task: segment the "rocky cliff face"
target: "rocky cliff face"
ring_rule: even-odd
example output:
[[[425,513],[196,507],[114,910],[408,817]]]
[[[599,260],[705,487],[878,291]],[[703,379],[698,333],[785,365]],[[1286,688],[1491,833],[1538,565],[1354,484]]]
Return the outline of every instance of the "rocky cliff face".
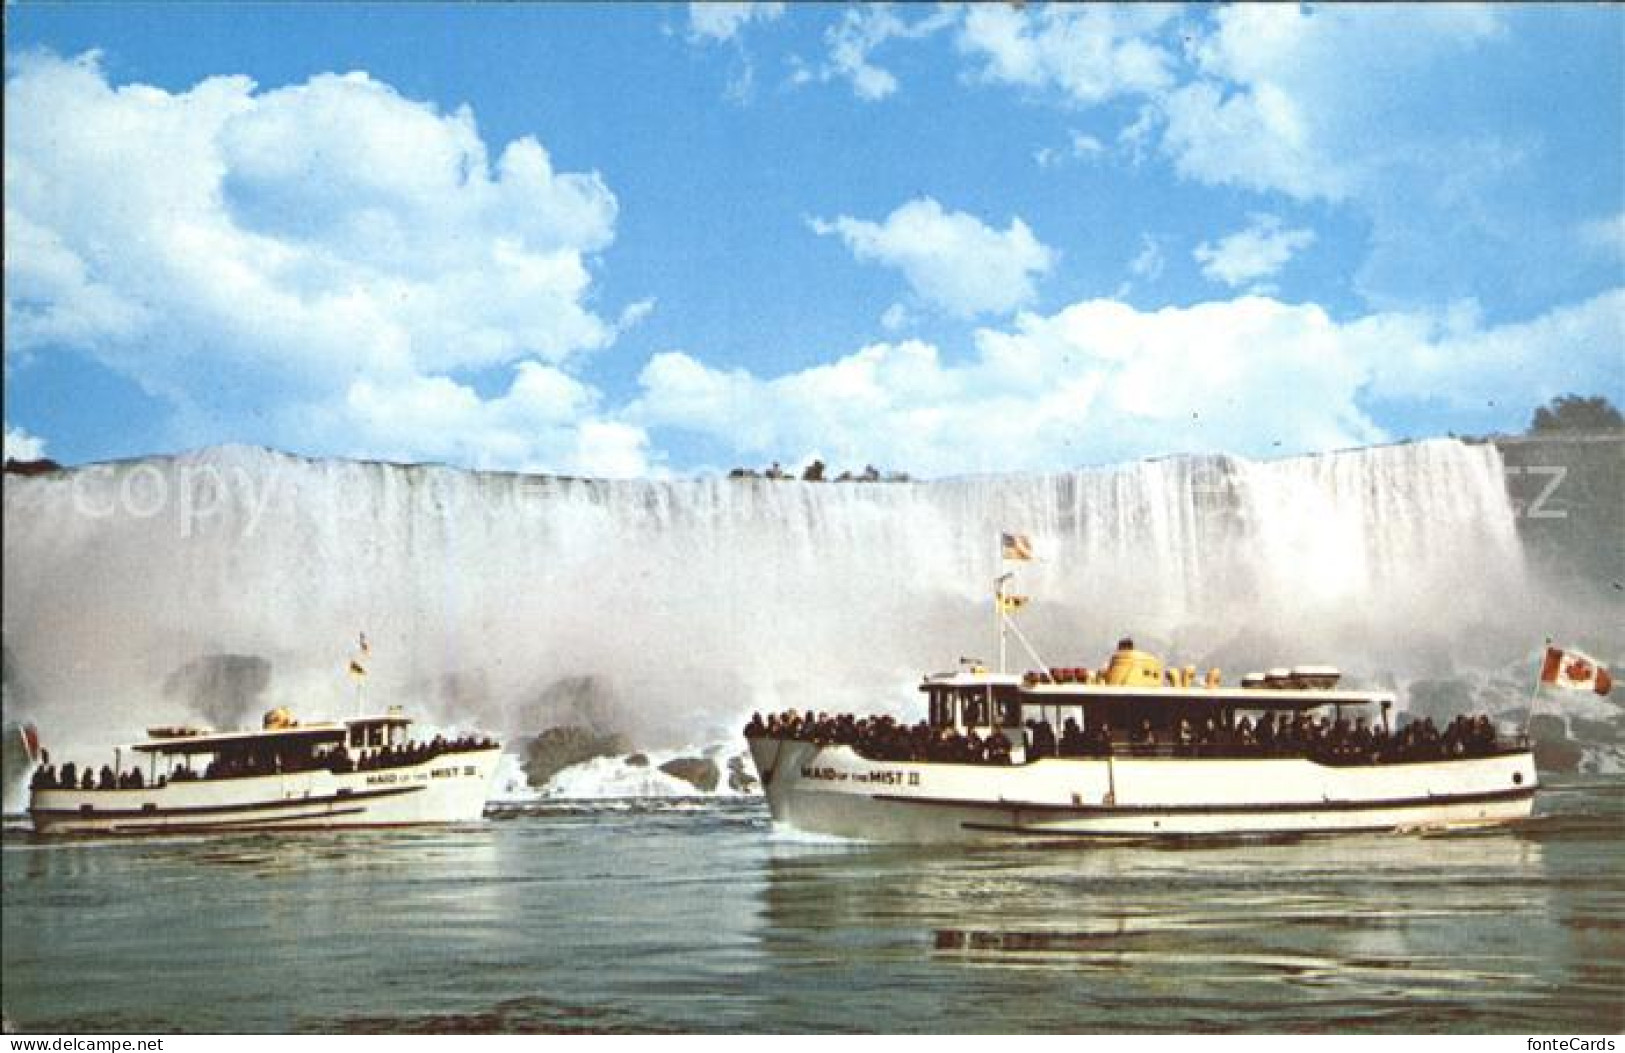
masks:
[[[1549,609],[1562,613],[1547,620],[1543,631],[1561,644],[1583,648],[1617,671],[1615,691],[1608,698],[1553,692],[1538,695],[1531,730],[1537,744],[1537,760],[1544,770],[1569,771],[1625,770],[1625,570],[1625,433],[1564,433],[1495,439],[1506,466],[1506,485],[1533,590],[1548,598]],[[1522,669],[1504,672],[1498,687],[1479,686],[1475,694],[1514,718],[1527,714],[1528,700]]]
[[[1625,605],[1625,433],[1601,434],[1572,433],[1495,440],[1505,462],[1507,490],[1515,513],[1518,534],[1531,570],[1563,590]]]

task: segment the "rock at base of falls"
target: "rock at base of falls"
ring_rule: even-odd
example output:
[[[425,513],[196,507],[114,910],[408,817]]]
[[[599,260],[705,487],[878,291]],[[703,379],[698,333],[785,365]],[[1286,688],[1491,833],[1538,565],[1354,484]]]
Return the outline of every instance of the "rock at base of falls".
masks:
[[[743,755],[737,755],[730,758],[728,762],[728,785],[731,790],[741,793],[753,793],[757,791],[759,784],[758,780],[750,770],[750,766]]]
[[[550,727],[528,742],[525,748],[523,765],[529,785],[543,788],[559,771],[598,757],[617,756],[625,753],[629,747],[625,739],[620,733],[600,733],[581,726]]]
[[[701,792],[709,793],[715,790],[719,782],[720,774],[718,767],[714,761],[706,758],[692,758],[685,757],[673,759],[659,766],[659,770],[673,777],[688,783]]]

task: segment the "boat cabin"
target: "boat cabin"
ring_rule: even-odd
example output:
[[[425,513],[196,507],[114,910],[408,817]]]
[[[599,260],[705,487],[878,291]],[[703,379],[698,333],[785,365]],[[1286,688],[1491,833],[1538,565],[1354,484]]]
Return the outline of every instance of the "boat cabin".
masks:
[[[871,760],[964,764],[1034,764],[1053,758],[1102,758],[1111,772],[1113,758],[1230,760],[1266,758],[1345,766],[1446,760],[1528,750],[1525,740],[1501,740],[1488,716],[1459,716],[1441,733],[1427,718],[1396,730],[1389,721],[1396,699],[1391,691],[1338,689],[1341,673],[1329,666],[1276,668],[1227,685],[1216,667],[1201,676],[1194,666],[1167,666],[1125,638],[1101,669],[1046,667],[1023,675],[991,671],[979,659],[961,658],[958,670],[925,676],[919,688],[927,697],[928,719],[910,724],[885,715],[868,718],[789,711],[763,721],[758,713],[745,728],[746,739],[795,739],[823,747],[846,747]]]
[[[957,672],[928,676],[920,688],[928,697],[929,723],[934,728],[949,728],[962,733],[974,728],[1018,728],[1022,726],[1022,679],[1016,675],[989,673],[980,665],[968,665]]]
[[[348,750],[356,760],[371,757],[382,751],[401,748],[408,744],[411,720],[401,715],[398,710],[382,716],[360,718],[344,722],[348,729]]]
[[[341,722],[299,723],[287,709],[279,707],[265,714],[262,729],[255,731],[218,732],[192,727],[150,727],[148,740],[130,747],[136,754],[148,756],[148,783],[253,776],[320,769],[348,770],[408,746],[411,721],[395,709],[384,715],[363,717]]]
[[[1127,749],[1131,752],[1247,741],[1263,723],[1295,722],[1301,716],[1334,724],[1364,722],[1387,733],[1394,696],[1387,692],[1336,690],[1339,673],[1330,667],[1308,666],[1248,675],[1240,685],[1224,685],[1219,669],[1200,677],[1194,668],[1165,668],[1160,660],[1124,641],[1101,670],[1050,668],[1021,675],[990,672],[975,660],[963,660],[959,670],[926,677],[920,688],[927,695],[930,726],[989,736],[996,730],[1018,747],[1032,753],[1036,731],[1038,753],[1049,753],[1065,727],[1073,726],[1075,750]]]
[[[1147,731],[1158,744],[1178,743],[1183,735],[1201,734],[1205,728],[1233,734],[1243,727],[1256,727],[1266,720],[1293,719],[1304,716],[1336,722],[1365,720],[1387,729],[1394,696],[1384,693],[1306,689],[1196,688],[1118,688],[1089,685],[1042,685],[1022,689],[1022,718],[1061,728],[1068,719],[1076,721],[1086,735],[1108,735],[1117,742],[1131,741]]]

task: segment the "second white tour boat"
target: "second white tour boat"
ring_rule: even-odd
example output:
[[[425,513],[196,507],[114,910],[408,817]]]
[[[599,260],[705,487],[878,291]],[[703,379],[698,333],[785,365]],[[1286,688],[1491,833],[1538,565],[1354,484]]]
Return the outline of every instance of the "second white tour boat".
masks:
[[[231,831],[436,824],[472,822],[481,819],[502,749],[496,742],[480,737],[441,737],[415,742],[408,731],[413,722],[398,710],[342,721],[301,723],[280,707],[266,714],[260,730],[227,732],[187,727],[151,727],[148,739],[117,750],[113,762],[100,770],[45,766],[33,772],[29,812],[37,833],[148,833],[187,830]]]

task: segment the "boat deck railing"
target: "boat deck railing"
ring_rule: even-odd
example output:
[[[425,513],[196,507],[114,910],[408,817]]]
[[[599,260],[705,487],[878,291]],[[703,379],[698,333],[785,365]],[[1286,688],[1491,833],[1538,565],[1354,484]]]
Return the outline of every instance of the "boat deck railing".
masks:
[[[137,769],[127,772],[115,772],[107,765],[98,776],[87,766],[84,778],[76,768],[71,782],[61,777],[73,766],[65,764],[63,773],[47,768],[36,769],[30,787],[36,790],[71,790],[82,792],[154,789],[176,783],[211,783],[269,776],[325,771],[338,774],[389,770],[419,765],[444,756],[498,748],[495,740],[473,737],[417,743],[364,755],[357,761],[346,752],[309,756],[284,757],[279,762],[268,757],[255,759],[247,763],[212,764],[202,772],[186,767],[181,767],[148,781]]]
[[[1329,746],[1318,744],[1308,746],[1233,744],[1112,743],[1108,748],[1094,745],[1069,750],[1023,751],[1023,760],[901,754],[867,748],[859,744],[817,743],[824,746],[848,745],[859,756],[871,761],[934,764],[966,764],[997,767],[1024,766],[1047,760],[1161,759],[1166,760],[1251,760],[1304,759],[1323,766],[1352,767],[1458,761],[1527,753],[1531,746],[1526,735],[1502,737],[1492,745],[1456,748],[1439,744],[1426,744],[1410,748],[1396,748],[1392,741],[1380,747]]]
[[[1487,716],[1458,716],[1443,733],[1428,718],[1394,733],[1385,727],[1302,721],[1276,730],[1266,720],[1256,733],[1246,719],[1236,726],[1191,728],[1183,721],[1178,729],[1156,729],[1148,719],[1140,731],[1121,737],[1104,724],[1082,729],[1069,719],[1057,738],[1048,723],[991,728],[983,739],[979,725],[966,731],[940,724],[900,725],[888,716],[857,718],[850,714],[803,716],[792,711],[763,720],[758,713],[745,728],[746,739],[761,737],[801,740],[819,746],[847,746],[868,760],[1008,766],[1020,756],[1026,764],[1046,758],[1267,759],[1306,759],[1319,764],[1337,766],[1442,762],[1528,752],[1527,735],[1498,735]]]
[[[1525,735],[1498,740],[1493,746],[1455,750],[1431,745],[1410,749],[1398,749],[1390,742],[1381,747],[1267,746],[1240,744],[1209,744],[1113,743],[1108,749],[1088,748],[1079,751],[1038,753],[1026,751],[1025,764],[1052,758],[1064,759],[1147,758],[1172,759],[1305,759],[1327,766],[1360,766],[1381,764],[1424,763],[1520,754],[1528,751],[1529,745]]]

